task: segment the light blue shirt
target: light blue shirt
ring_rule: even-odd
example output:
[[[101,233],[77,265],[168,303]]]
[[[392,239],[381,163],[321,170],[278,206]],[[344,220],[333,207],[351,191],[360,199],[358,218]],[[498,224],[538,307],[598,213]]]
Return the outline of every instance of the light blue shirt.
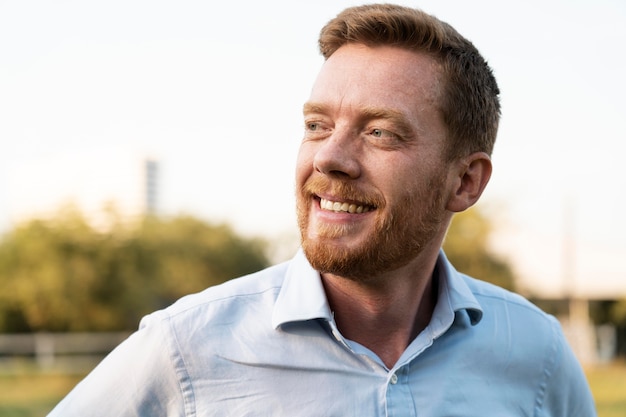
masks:
[[[439,296],[431,322],[408,347],[392,369],[388,369],[375,354],[363,346],[344,338],[336,326],[319,276],[300,251],[293,260],[183,298],[168,308],[145,317],[138,330],[117,348],[60,403],[50,415],[66,417],[131,416],[356,416],[484,417],[493,416],[591,417],[596,415],[594,404],[584,375],[565,339],[557,321],[517,295],[458,273],[441,253],[437,262]]]

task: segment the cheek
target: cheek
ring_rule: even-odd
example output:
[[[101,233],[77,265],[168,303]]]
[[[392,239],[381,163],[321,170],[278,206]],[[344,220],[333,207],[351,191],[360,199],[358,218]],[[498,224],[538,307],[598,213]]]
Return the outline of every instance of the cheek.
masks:
[[[305,182],[311,174],[313,170],[313,160],[314,154],[311,146],[307,146],[304,142],[300,147],[297,157],[296,162],[296,185],[300,188]]]
[[[400,171],[396,171],[395,176],[391,182],[389,190],[397,204],[403,205],[409,200],[416,210],[418,206],[422,208],[431,204],[435,194],[439,195],[444,192],[446,178],[442,177],[442,173],[437,170],[434,172],[412,168]]]

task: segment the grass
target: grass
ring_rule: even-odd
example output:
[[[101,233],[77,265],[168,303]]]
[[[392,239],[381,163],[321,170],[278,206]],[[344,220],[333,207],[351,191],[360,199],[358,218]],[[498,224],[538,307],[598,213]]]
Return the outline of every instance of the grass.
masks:
[[[599,417],[622,417],[626,416],[626,363],[622,362],[596,367],[587,370],[587,376],[596,404]]]
[[[20,373],[12,376],[5,375],[0,377],[0,417],[44,417],[64,395],[68,392],[82,379],[82,375],[39,374],[33,373]],[[626,363],[620,362],[609,365],[600,366],[587,370],[587,375],[596,403],[599,417],[624,417],[626,413]]]
[[[19,374],[21,375],[4,376],[0,376],[0,417],[44,417],[56,404],[65,395],[78,383],[82,376],[74,375],[40,374]]]

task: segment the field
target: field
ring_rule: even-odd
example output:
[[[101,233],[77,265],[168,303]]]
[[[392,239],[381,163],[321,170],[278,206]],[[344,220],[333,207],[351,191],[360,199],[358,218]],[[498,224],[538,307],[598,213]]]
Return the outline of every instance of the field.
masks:
[[[0,417],[44,417],[51,408],[83,377],[79,376],[57,375],[32,375],[24,374],[15,376],[0,376]],[[626,363],[618,363],[588,370],[587,375],[596,400],[599,417],[626,417]]]
[[[0,376],[0,417],[44,417],[54,406],[82,377],[74,375],[29,375],[25,374],[14,376]]]
[[[596,403],[599,417],[622,417],[626,416],[626,363],[619,363],[595,368],[587,371],[588,378]]]

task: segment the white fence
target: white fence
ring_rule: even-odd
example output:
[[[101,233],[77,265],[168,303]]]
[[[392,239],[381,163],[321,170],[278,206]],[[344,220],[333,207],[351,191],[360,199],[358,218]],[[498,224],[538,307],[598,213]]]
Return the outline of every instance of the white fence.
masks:
[[[0,334],[0,374],[11,374],[31,370],[45,372],[78,373],[85,373],[92,369],[97,363],[120,343],[129,336],[129,332],[109,332],[107,333],[43,333],[21,334]]]

